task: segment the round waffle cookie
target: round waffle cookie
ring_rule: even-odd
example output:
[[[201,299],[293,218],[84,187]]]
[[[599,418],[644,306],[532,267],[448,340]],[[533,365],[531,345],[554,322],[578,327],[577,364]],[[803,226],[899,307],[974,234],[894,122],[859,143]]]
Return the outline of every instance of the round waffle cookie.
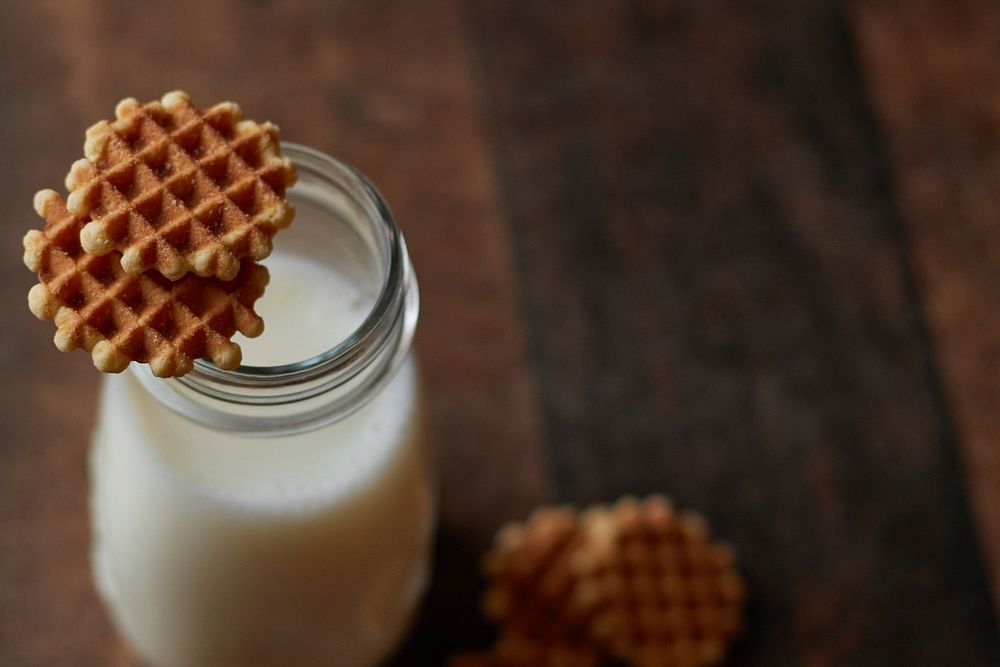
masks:
[[[641,501],[626,496],[611,506],[596,505],[580,513],[568,507],[538,509],[522,524],[510,524],[500,529],[483,567],[491,582],[484,597],[485,614],[500,626],[500,637],[490,653],[470,653],[454,657],[450,667],[588,667],[604,664],[605,659],[639,667],[698,667],[720,663],[730,640],[741,630],[745,584],[736,570],[734,552],[728,545],[709,542],[705,521],[693,512],[676,512],[667,498],[654,495]]]
[[[484,570],[491,583],[484,596],[483,605],[485,615],[502,627],[501,636],[488,659],[495,665],[506,667],[588,667],[600,664],[600,651],[588,636],[589,619],[577,606],[574,595],[576,561],[582,545],[582,536],[578,529],[576,512],[571,507],[537,509],[523,524],[509,524],[498,532],[493,547],[484,559]]]
[[[281,157],[277,126],[245,120],[238,105],[228,101],[202,111],[194,107],[186,93],[177,90],[144,105],[129,97],[116,106],[116,120],[99,122],[86,131],[85,158],[73,164],[66,180],[68,209],[77,216],[89,218],[81,231],[82,249],[95,256],[120,251],[122,268],[129,274],[154,269],[172,281],[189,272],[231,281],[237,275],[242,259],[260,260],[270,254],[274,234],[290,223],[295,212],[284,198],[286,188],[293,184],[297,175],[289,160]]]
[[[723,659],[728,642],[742,630],[742,611],[746,595],[745,584],[735,568],[735,554],[729,545],[709,542],[706,522],[693,512],[675,512],[669,500],[661,496],[651,496],[642,501],[627,496],[610,507],[597,507],[585,512],[580,521],[583,544],[601,543],[601,558],[579,559],[578,580],[574,588],[575,604],[588,615],[591,637],[614,659],[639,667],[695,667],[716,664]]]
[[[52,190],[43,190],[35,195],[35,209],[46,222],[44,230],[30,230],[24,238],[24,263],[37,274],[40,282],[29,291],[29,308],[39,318],[56,320],[55,345],[64,352],[80,347],[91,351],[95,366],[103,372],[121,372],[132,361],[149,363],[155,376],[180,376],[191,370],[194,358],[209,357],[219,368],[232,369],[241,363],[241,349],[229,339],[238,331],[251,337],[261,334],[264,323],[252,308],[270,279],[266,267],[245,260],[233,280],[226,281],[189,275],[173,283],[153,270],[138,274],[126,273],[121,264],[121,255],[114,251],[98,257],[84,252],[80,244],[80,231],[86,220],[70,212],[60,196]]]

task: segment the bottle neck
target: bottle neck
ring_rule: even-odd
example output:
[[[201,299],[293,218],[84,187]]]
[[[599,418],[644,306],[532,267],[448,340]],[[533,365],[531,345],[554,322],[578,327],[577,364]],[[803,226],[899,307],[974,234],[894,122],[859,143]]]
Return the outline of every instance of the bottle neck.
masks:
[[[275,253],[288,252],[336,269],[374,295],[372,307],[360,325],[344,340],[331,340],[328,349],[308,359],[278,366],[243,366],[231,371],[222,370],[205,360],[196,360],[194,369],[182,378],[167,380],[155,378],[146,366],[132,366],[143,387],[164,406],[195,422],[221,431],[258,436],[276,436],[313,430],[348,417],[378,394],[408,353],[416,325],[419,308],[418,288],[404,241],[382,196],[364,176],[344,163],[311,148],[284,142],[281,150],[298,168],[299,181],[287,194],[289,200],[300,212],[297,221],[277,239]],[[307,289],[324,290],[324,285],[309,285]]]

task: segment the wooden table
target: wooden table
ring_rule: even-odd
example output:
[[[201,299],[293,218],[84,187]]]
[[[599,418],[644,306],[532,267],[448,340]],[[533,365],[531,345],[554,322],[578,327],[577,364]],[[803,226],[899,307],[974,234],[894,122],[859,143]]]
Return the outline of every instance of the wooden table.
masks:
[[[1000,574],[1000,99],[1000,5],[990,0],[759,1],[657,0],[557,3],[427,0],[420,2],[268,2],[76,3],[42,0],[0,4],[0,143],[3,153],[0,299],[5,307],[0,357],[0,666],[129,664],[92,590],[88,572],[85,459],[98,379],[86,354],[61,355],[51,347],[52,324],[34,321],[23,304],[33,277],[20,264],[20,237],[36,222],[30,200],[36,188],[57,186],[81,148],[83,130],[127,94],[147,99],[181,86],[201,102],[238,99],[250,115],[279,123],[285,138],[321,148],[360,166],[384,191],[403,226],[421,281],[423,312],[417,350],[425,371],[443,502],[434,585],[413,633],[393,665],[433,665],[454,649],[487,645],[491,632],[476,614],[477,559],[497,525],[547,501],[600,502],[627,492],[661,491],[708,516],[716,532],[737,544],[753,591],[748,635],[733,653],[733,665],[1000,665],[996,601]]]

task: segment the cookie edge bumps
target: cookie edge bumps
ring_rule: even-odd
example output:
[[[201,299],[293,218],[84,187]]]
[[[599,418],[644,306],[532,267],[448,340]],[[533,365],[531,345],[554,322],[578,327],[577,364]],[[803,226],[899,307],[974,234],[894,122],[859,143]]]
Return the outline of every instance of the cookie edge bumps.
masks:
[[[79,341],[69,333],[65,326],[66,321],[80,316],[49,291],[43,283],[39,282],[30,289],[28,295],[28,306],[33,315],[42,320],[53,320],[57,328],[53,341],[59,351],[68,352],[80,347],[90,352],[95,366],[103,372],[118,373],[124,370],[132,361],[90,326],[86,324],[81,328],[83,338]],[[36,274],[41,270],[41,245],[47,242],[42,231],[33,228],[26,233],[23,240],[25,265]],[[39,216],[47,220],[46,215],[49,206],[60,197],[53,189],[43,189],[35,193],[33,200],[34,209]]]
[[[166,92],[160,99],[143,104],[133,97],[123,99],[115,106],[115,121],[101,120],[87,129],[84,147],[85,159],[76,161],[66,178],[67,208],[80,217],[88,215],[101,188],[100,170],[95,166],[105,153],[113,134],[127,133],[133,117],[143,111],[153,114],[174,112],[183,106],[192,106],[202,118],[214,114],[225,114],[237,140],[242,135],[255,134],[262,167],[279,167],[282,173],[284,190],[297,182],[298,174],[290,159],[281,155],[279,127],[269,121],[261,123],[243,118],[242,108],[236,102],[224,101],[202,111],[192,104],[190,95],[181,89]],[[169,280],[176,281],[189,272],[204,277],[216,277],[224,281],[234,279],[243,258],[237,259],[229,249],[247,232],[241,228],[219,238],[220,248],[205,248],[188,257],[169,244],[157,241],[156,261],[143,262],[141,250],[134,245],[122,248],[122,267],[129,273],[139,273],[154,267]],[[250,221],[250,225],[264,231],[262,237],[252,244],[245,257],[258,262],[273,252],[273,236],[290,225],[295,216],[295,209],[283,192],[274,206],[259,212]],[[81,229],[81,244],[88,253],[102,255],[118,247],[108,234],[107,221],[91,219]]]
[[[60,351],[69,352],[80,347],[90,352],[95,368],[106,373],[121,373],[134,361],[95,329],[84,321],[78,329],[79,334],[74,336],[66,325],[71,320],[78,322],[81,318],[77,312],[65,304],[46,287],[44,283],[38,282],[30,289],[28,295],[28,306],[33,315],[42,320],[53,320],[56,326],[53,342]],[[178,377],[187,373],[193,368],[193,360],[181,352],[165,350],[150,359],[149,364],[154,374],[159,377]],[[24,252],[24,262],[28,269],[37,274],[43,269],[41,246],[48,242],[42,230],[32,229],[26,233],[23,240]],[[43,189],[34,194],[33,205],[36,213],[48,223],[48,208],[60,199],[59,194],[52,189]],[[213,361],[232,364],[233,368],[239,364],[242,354],[238,345],[229,340],[229,344]],[[261,289],[267,284],[266,269],[263,280],[255,280],[255,289]]]

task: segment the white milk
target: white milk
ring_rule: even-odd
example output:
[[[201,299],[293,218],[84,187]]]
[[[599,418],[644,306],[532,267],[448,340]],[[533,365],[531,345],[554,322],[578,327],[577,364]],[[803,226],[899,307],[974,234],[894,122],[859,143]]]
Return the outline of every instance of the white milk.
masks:
[[[413,361],[406,361],[379,395],[357,413],[330,426],[302,435],[256,439],[209,430],[163,408],[128,374],[106,377],[91,458],[95,580],[120,630],[143,657],[159,667],[194,667],[326,665],[349,667],[377,664],[397,643],[426,583],[433,494],[421,438],[418,383]],[[372,301],[329,268],[279,253],[267,262],[273,279],[258,309],[267,324],[265,334],[252,341],[241,340],[246,364],[263,365],[297,361],[322,351],[351,332],[364,317]]]

